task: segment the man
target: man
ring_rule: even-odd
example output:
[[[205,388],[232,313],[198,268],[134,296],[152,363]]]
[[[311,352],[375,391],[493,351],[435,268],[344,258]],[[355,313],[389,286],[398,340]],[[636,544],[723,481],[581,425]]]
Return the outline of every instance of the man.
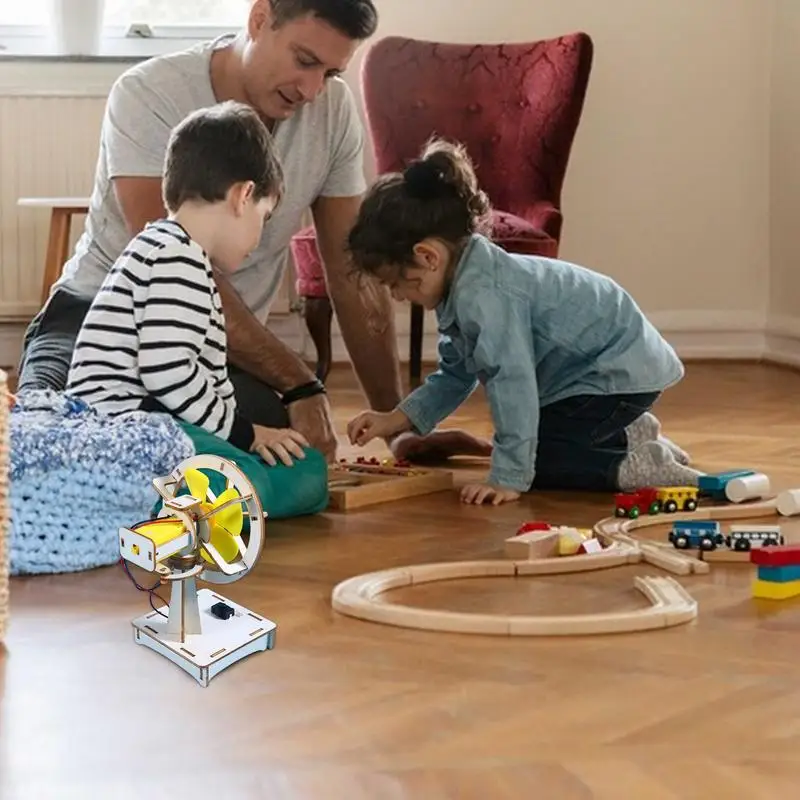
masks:
[[[270,128],[287,185],[282,201],[264,228],[260,244],[235,275],[216,274],[225,315],[231,378],[241,410],[256,423],[272,427],[292,427],[333,460],[337,442],[324,387],[302,360],[264,326],[282,278],[290,242],[307,207],[312,210],[328,288],[350,357],[372,409],[391,410],[402,397],[392,306],[388,293],[377,287],[365,288],[349,278],[344,246],[365,189],[363,166],[364,135],[355,102],[342,76],[359,45],[374,34],[378,15],[371,0],[252,0],[245,28],[238,33],[138,64],[122,75],[111,89],[103,122],[95,181],[85,230],[49,299],[27,330],[20,368],[19,392],[32,388],[64,389],[76,338],[83,319],[108,270],[136,233],[165,214],[161,186],[164,158],[171,130],[192,111],[231,99],[254,106]],[[488,446],[460,432],[438,432],[422,438],[412,434],[392,444],[395,456],[403,458],[443,457],[457,452],[486,453]]]

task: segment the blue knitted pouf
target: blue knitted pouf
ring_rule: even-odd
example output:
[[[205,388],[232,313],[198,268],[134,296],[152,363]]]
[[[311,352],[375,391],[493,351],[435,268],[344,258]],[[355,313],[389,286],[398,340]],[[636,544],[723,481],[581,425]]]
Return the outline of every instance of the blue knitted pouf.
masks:
[[[10,415],[10,569],[11,575],[71,572],[114,564],[119,560],[118,529],[148,519],[157,494],[152,484],[152,478],[169,474],[183,459],[195,454],[193,442],[170,415],[139,412],[113,418],[99,413],[81,401],[63,393],[36,390],[19,395]]]

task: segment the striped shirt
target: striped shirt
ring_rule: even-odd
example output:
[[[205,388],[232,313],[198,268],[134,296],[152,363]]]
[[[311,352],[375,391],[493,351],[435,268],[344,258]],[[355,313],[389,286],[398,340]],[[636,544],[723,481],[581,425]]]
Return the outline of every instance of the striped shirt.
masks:
[[[81,398],[104,414],[117,415],[136,410],[161,410],[199,426],[247,451],[254,438],[253,426],[237,412],[233,386],[227,374],[227,346],[222,305],[207,255],[176,221],[163,220],[147,225],[130,243],[112,267],[85,318],[75,346],[66,391]]]

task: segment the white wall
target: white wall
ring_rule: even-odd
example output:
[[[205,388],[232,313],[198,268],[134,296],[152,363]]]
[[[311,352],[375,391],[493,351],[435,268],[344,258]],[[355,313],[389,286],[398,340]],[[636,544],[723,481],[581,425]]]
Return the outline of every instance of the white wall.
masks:
[[[456,14],[451,0],[383,0],[379,35],[398,34],[444,41],[528,41],[578,30],[589,32],[595,42],[595,57],[587,98],[564,187],[563,200],[565,222],[561,255],[606,273],[623,283],[686,354],[755,355],[761,350],[769,296],[769,96],[771,16],[763,3],[746,0],[560,0],[556,3],[531,3],[524,0],[494,0],[490,3],[459,4]],[[347,77],[358,91],[357,61]],[[399,328],[407,328],[406,312],[401,313]],[[430,337],[425,352],[434,355]]]
[[[796,21],[800,10],[791,10],[794,0],[560,0],[550,3],[504,0],[471,4],[445,0],[380,0],[380,35],[399,34],[446,41],[527,41],[584,29],[595,41],[595,60],[584,111],[566,178],[563,199],[565,217],[562,256],[610,274],[626,286],[684,355],[754,356],[763,353],[770,292],[776,313],[787,313],[784,297],[791,292],[791,255],[790,224],[770,224],[770,200],[787,199],[797,184],[784,160],[796,150],[793,121],[800,118],[790,72],[783,74],[793,44],[787,22]],[[119,65],[57,65],[59,82],[80,74],[77,86],[102,84]],[[770,244],[780,256],[774,286],[770,289]],[[357,93],[361,53],[346,76]],[[773,31],[782,44],[784,55],[771,62]],[[398,331],[407,331],[408,311],[404,308],[398,313]],[[25,141],[15,158],[37,159]],[[774,103],[794,103],[794,114],[770,106]],[[772,18],[776,2],[787,27]],[[9,66],[0,62],[0,89]],[[433,356],[433,337],[427,337],[426,353]],[[770,125],[773,121],[773,154],[770,162]],[[77,124],[76,120],[54,120],[54,125]],[[55,184],[48,192],[55,195],[64,191]]]
[[[797,80],[800,70],[800,4],[795,0],[777,0],[775,4],[771,94],[771,240],[770,323],[772,348],[785,353],[790,357],[794,349],[792,345],[800,332],[800,240],[798,236],[797,212],[800,207],[800,97]]]

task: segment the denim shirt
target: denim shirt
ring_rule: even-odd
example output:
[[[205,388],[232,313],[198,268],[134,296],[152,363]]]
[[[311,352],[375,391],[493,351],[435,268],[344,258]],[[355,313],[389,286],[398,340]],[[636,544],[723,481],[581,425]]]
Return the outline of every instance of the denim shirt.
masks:
[[[439,336],[438,369],[398,405],[418,433],[427,434],[461,405],[480,384],[484,385],[495,430],[489,484],[527,492],[534,480],[540,408],[570,396],[588,394],[610,395],[662,391],[682,379],[684,368],[674,350],[647,319],[631,296],[611,278],[580,266],[556,259],[508,253],[479,234],[473,235],[460,257],[449,292],[436,309]]]

